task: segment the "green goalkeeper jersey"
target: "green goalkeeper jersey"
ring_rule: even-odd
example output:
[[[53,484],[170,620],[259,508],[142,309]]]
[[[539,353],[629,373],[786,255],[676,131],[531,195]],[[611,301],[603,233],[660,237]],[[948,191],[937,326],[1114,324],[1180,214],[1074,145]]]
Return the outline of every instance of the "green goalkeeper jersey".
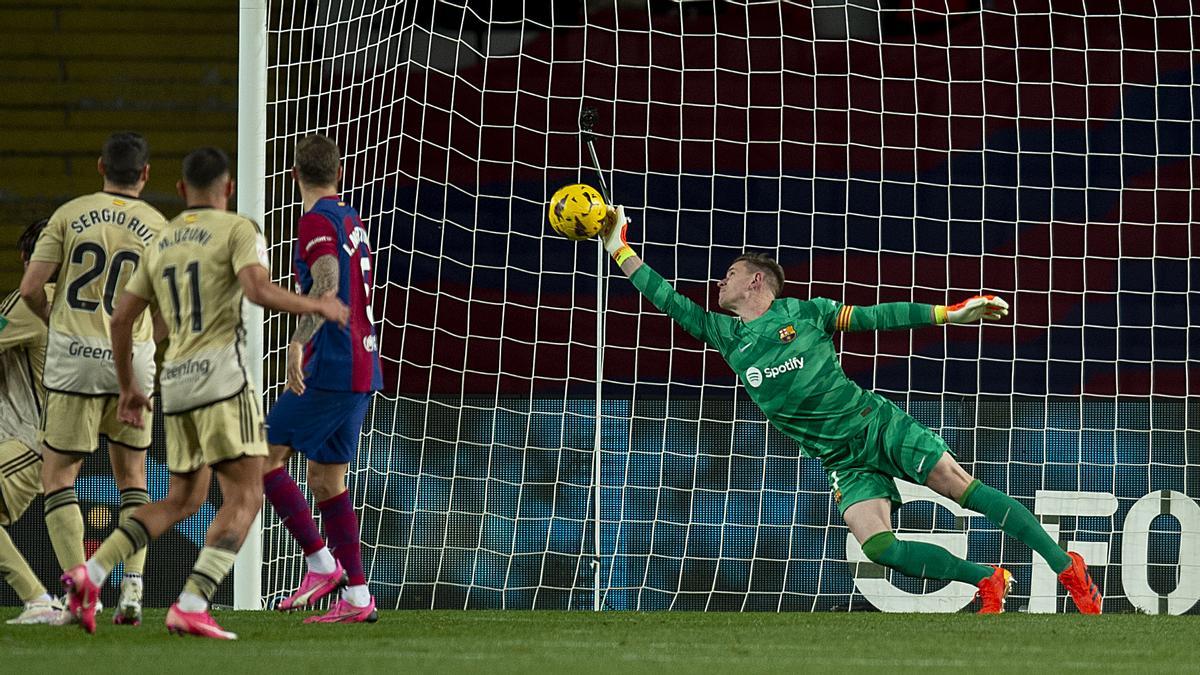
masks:
[[[888,303],[867,307],[857,307],[822,298],[807,300],[777,297],[764,315],[746,323],[736,316],[708,312],[678,292],[645,263],[630,278],[639,291],[690,334],[718,350],[743,383],[749,395],[773,426],[796,441],[805,453],[818,458],[852,440],[886,402],[882,397],[861,387],[844,375],[831,336],[837,330],[875,330],[909,328],[935,324],[933,305],[913,303]]]

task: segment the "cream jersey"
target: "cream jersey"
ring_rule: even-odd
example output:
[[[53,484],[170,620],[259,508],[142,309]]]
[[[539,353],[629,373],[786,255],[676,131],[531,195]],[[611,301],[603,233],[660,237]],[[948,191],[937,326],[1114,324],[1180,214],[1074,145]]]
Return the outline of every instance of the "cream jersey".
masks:
[[[47,389],[85,395],[117,394],[119,390],[112,360],[110,322],[114,304],[141,261],[144,250],[166,222],[162,214],[141,200],[112,193],[99,192],[72,200],[55,210],[39,239],[30,260],[59,264],[57,293],[51,308],[46,356],[45,385]],[[151,392],[154,378],[154,347],[150,314],[146,312],[134,325],[134,370],[145,391]]]
[[[45,357],[47,328],[45,323],[30,310],[20,297],[19,292],[14,291],[0,303],[0,442],[16,439],[40,455],[42,450],[39,435],[39,424],[45,398],[42,380]],[[54,285],[46,285],[47,296],[53,297]]]
[[[160,384],[164,414],[177,414],[234,397],[251,382],[246,362],[245,332],[241,322],[243,293],[236,274],[251,264],[270,267],[265,242],[256,223],[238,214],[206,208],[186,210],[166,225],[158,239],[148,248],[142,264],[126,287],[128,291],[157,305],[170,330],[170,344],[164,356]]]

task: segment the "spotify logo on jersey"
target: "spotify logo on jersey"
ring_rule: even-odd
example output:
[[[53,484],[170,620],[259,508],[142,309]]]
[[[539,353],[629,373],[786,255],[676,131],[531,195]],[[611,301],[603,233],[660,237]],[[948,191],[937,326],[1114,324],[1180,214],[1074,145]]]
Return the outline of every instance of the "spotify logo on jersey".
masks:
[[[756,367],[750,367],[745,374],[746,380],[749,385],[756,388],[761,385],[763,377],[762,376],[762,372]]]
[[[752,387],[756,388],[760,386],[764,379],[773,379],[787,372],[804,368],[804,359],[794,357],[777,366],[767,366],[764,372],[756,367],[750,367],[745,372],[745,377],[748,384]]]

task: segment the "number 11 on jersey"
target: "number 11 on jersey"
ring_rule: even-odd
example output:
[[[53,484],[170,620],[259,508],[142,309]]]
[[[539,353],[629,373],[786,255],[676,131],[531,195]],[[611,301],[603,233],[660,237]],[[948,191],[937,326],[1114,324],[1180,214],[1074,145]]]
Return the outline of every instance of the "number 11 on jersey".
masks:
[[[200,289],[199,261],[193,260],[186,264],[186,271],[189,278],[191,329],[193,333],[200,333],[203,329],[203,316]],[[175,325],[177,330],[182,330],[182,313],[181,296],[178,287],[176,265],[170,265],[163,268],[162,275],[167,281],[174,310]]]

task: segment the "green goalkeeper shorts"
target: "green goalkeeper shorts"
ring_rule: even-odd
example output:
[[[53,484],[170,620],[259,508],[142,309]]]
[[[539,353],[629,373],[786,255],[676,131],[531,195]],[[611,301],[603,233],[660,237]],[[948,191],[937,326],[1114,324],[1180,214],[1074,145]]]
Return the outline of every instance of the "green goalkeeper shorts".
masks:
[[[898,478],[922,485],[943,454],[950,451],[944,439],[918,422],[889,401],[884,400],[881,406],[873,412],[866,428],[844,446],[828,453],[822,453],[821,460],[840,512],[844,513],[849,506],[869,499],[886,498],[899,505],[903,502],[893,479]]]

